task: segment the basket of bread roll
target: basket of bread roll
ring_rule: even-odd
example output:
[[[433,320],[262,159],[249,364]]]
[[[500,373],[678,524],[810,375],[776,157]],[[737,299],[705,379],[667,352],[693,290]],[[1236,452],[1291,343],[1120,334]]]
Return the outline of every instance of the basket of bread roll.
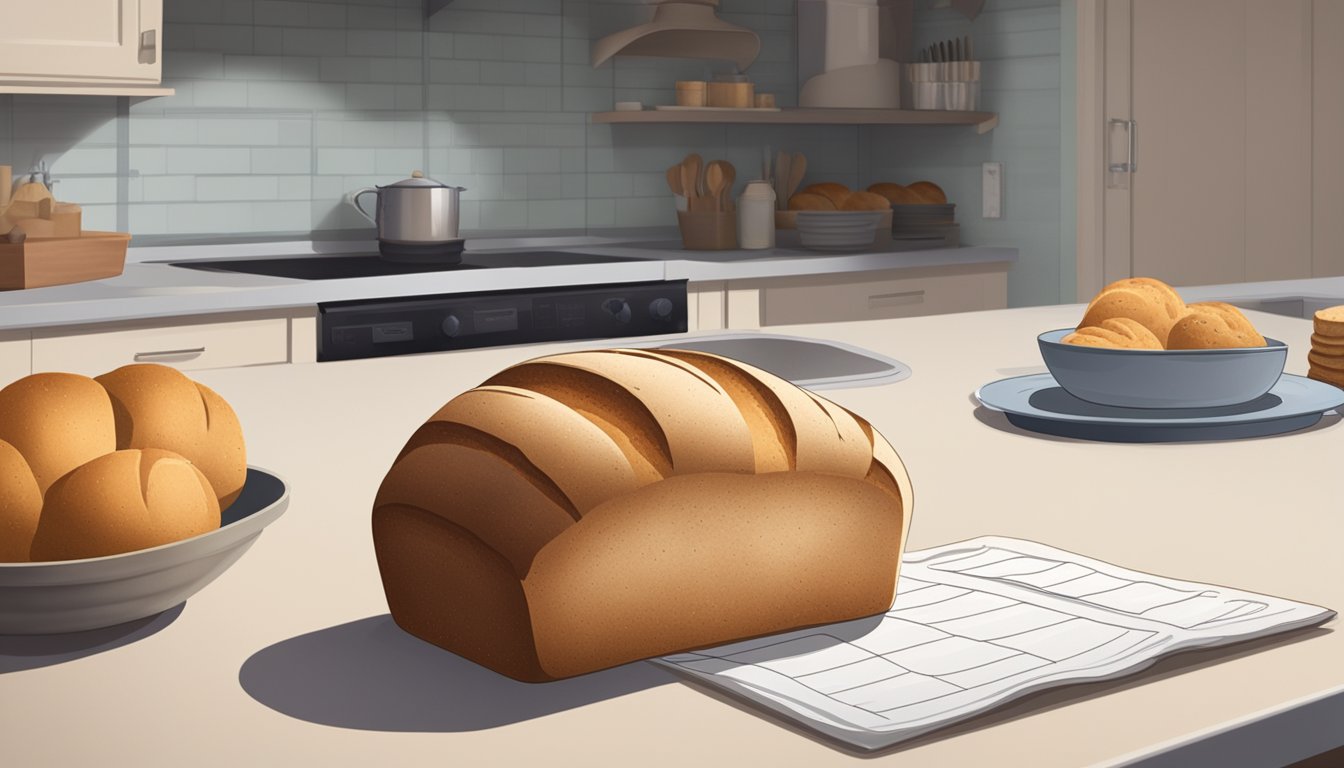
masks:
[[[1077,327],[1041,333],[1038,340],[1043,360],[1058,384],[1075,397],[1095,404],[1132,408],[1210,408],[1248,403],[1267,394],[1279,379],[1286,363],[1287,347],[1283,342],[1263,337],[1245,315],[1234,306],[1220,302],[1185,303],[1172,287],[1151,277],[1121,279],[1105,287],[1089,304]]]
[[[67,373],[38,373],[9,384],[0,393],[0,634],[41,634],[96,629],[152,616],[183,602],[228,568],[283,511],[289,498],[285,483],[270,473],[248,466],[242,427],[230,404],[212,390],[168,366],[137,363],[94,378]]]
[[[555,355],[521,362],[451,400],[410,436],[379,488],[372,511],[373,540],[385,595],[394,621],[409,633],[511,678],[533,682],[557,680],[639,660],[805,627],[882,614],[891,606],[912,510],[911,480],[892,446],[864,418],[764,371],[730,359],[697,351],[616,349]]]
[[[955,221],[955,204],[949,203],[945,191],[932,181],[921,180],[905,185],[888,182],[879,182],[868,187],[868,191],[882,196],[890,202],[893,213],[892,227],[894,235],[903,239],[928,238],[940,238],[946,246],[959,246],[959,228]]]
[[[854,191],[839,183],[825,182],[810,185],[793,195],[788,202],[788,211],[777,217],[777,226],[797,229],[801,244],[806,248],[817,250],[850,250],[890,241],[891,207],[884,197],[864,191]]]

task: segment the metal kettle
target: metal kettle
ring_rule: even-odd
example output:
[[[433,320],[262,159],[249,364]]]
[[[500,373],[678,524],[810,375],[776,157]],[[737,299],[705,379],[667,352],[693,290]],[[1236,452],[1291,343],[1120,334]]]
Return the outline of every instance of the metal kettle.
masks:
[[[400,261],[456,263],[460,261],[464,240],[459,236],[460,194],[465,188],[448,185],[426,177],[421,171],[414,171],[411,177],[386,186],[365,188],[352,193],[350,200],[352,205],[376,226],[380,252],[385,259]],[[377,196],[374,212],[370,213],[359,201],[369,193]]]

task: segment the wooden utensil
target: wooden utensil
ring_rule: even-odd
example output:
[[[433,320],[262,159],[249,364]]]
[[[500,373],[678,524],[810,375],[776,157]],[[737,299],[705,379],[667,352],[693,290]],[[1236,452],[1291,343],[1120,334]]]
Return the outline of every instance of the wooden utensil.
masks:
[[[707,195],[713,200],[713,211],[718,212],[723,211],[723,194],[727,184],[726,172],[723,167],[723,161],[712,161],[705,170]]]
[[[789,176],[786,191],[788,197],[792,197],[795,192],[799,189],[806,174],[807,166],[807,161],[805,156],[800,153],[795,153],[790,160]]]
[[[12,193],[12,167],[8,165],[0,165],[0,211],[3,211],[9,205]]]
[[[666,179],[669,187],[675,196],[686,197],[682,184],[681,171],[681,165],[677,164],[668,168],[666,172]]]
[[[775,176],[774,182],[777,200],[777,207],[781,210],[787,210],[789,197],[788,188],[791,166],[791,156],[783,151],[779,151],[776,156],[774,172]]]
[[[694,212],[700,211],[703,204],[701,189],[703,160],[700,155],[692,153],[683,160],[681,166],[682,185],[688,202],[688,210]]]

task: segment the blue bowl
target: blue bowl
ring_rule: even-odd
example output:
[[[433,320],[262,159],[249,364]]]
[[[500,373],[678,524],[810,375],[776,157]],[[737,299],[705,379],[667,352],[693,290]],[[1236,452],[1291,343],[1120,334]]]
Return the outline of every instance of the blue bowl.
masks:
[[[1185,350],[1150,350],[1102,348],[1061,343],[1062,339],[1075,329],[1059,329],[1040,334],[1038,341],[1043,360],[1057,383],[1073,397],[1100,405],[1136,408],[1195,408],[1228,406],[1248,402],[1266,394],[1281,377],[1286,361],[1287,344],[1267,337],[1265,347]]]

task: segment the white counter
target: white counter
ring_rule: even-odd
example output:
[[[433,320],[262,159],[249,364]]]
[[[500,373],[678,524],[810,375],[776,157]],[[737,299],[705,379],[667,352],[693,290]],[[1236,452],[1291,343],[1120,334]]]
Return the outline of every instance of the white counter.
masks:
[[[570,344],[333,363],[207,371],[197,377],[233,402],[248,432],[250,461],[286,477],[294,491],[291,508],[236,565],[184,606],[126,637],[48,640],[46,645],[0,637],[0,740],[6,765],[313,765],[856,766],[860,759],[641,664],[538,687],[512,683],[401,633],[389,620],[370,539],[370,510],[378,483],[408,435],[444,402],[505,366]],[[1031,435],[972,405],[973,390],[992,379],[1042,370],[1034,334],[1074,323],[1082,308],[1071,306],[777,329],[781,333],[828,338],[873,349],[911,365],[912,378],[886,387],[827,391],[827,396],[871,420],[899,450],[914,482],[913,549],[994,533],[1032,539],[1139,570],[1258,591],[1338,609],[1344,606],[1344,525],[1338,480],[1344,428],[1333,415],[1311,430],[1273,438],[1209,444],[1137,445],[1090,443]],[[1344,744],[1344,637],[1337,619],[1321,628],[1246,645],[1180,655],[1122,680],[1049,691],[875,757],[877,765],[1059,768],[1136,761],[1146,766],[1277,766]],[[1290,343],[1289,373],[1304,373],[1310,322],[1251,313],[1262,332]]]
[[[201,271],[170,266],[169,261],[377,251],[374,243],[290,243],[132,248],[123,276],[99,281],[0,293],[0,330],[313,306],[321,302],[664,280],[714,281],[882,271],[896,269],[1016,261],[1017,249],[978,247],[907,251],[876,251],[833,255],[786,248],[763,251],[687,252],[674,241],[631,241],[614,238],[578,237],[468,242],[469,249],[484,256],[493,250],[565,250],[626,258],[624,262],[500,269],[475,269],[351,279],[310,281],[243,274]]]

